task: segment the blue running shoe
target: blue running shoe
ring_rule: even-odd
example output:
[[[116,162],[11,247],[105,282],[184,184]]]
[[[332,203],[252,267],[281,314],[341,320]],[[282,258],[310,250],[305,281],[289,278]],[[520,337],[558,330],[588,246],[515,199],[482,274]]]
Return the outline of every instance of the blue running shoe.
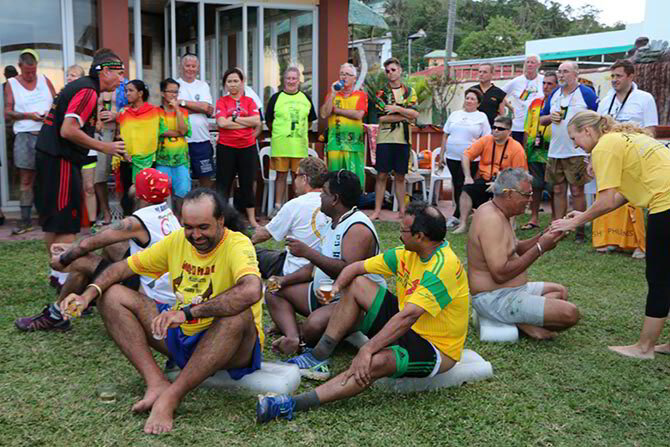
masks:
[[[256,410],[256,420],[258,424],[265,423],[280,418],[288,420],[292,420],[295,403],[294,399],[288,395],[275,395],[271,393],[264,395],[259,395]]]
[[[315,358],[312,354],[312,349],[308,348],[300,355],[291,358],[287,360],[287,363],[294,364],[299,367],[301,376],[311,379],[321,381],[325,381],[329,379],[331,375],[330,368],[330,361],[327,359],[322,361]]]

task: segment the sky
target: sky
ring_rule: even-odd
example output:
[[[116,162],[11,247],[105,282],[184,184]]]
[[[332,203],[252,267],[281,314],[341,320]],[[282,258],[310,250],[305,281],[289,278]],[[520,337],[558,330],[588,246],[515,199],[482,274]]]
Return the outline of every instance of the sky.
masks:
[[[569,5],[576,10],[580,7],[586,5],[592,5],[602,11],[599,17],[599,21],[608,25],[612,25],[618,21],[625,23],[638,23],[643,21],[646,0],[554,0],[563,5]]]

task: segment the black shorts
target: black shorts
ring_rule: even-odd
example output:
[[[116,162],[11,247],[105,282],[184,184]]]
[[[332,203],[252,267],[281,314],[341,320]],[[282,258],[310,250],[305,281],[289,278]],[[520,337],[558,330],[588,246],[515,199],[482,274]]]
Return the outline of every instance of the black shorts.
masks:
[[[394,344],[386,347],[394,352],[396,361],[396,371],[391,377],[395,378],[404,377],[425,377],[434,376],[439,369],[441,358],[436,347],[411,329],[406,332],[394,342]],[[372,305],[366,314],[360,326],[359,330],[371,338],[379,332],[393,316],[399,312],[398,301],[397,297],[381,286]]]
[[[534,162],[528,162],[529,171],[533,178],[532,181],[532,189],[544,189],[551,190],[552,188],[550,183],[545,180],[546,163]]]
[[[408,144],[382,143],[377,145],[376,150],[376,163],[375,167],[378,172],[387,173],[393,171],[397,174],[405,174],[408,172],[409,156],[409,152],[410,148]]]
[[[81,203],[82,190],[81,167],[63,158],[53,156],[38,150],[36,156],[35,204],[39,215],[39,222],[44,232],[60,234],[75,234],[80,231]]]
[[[463,192],[468,194],[471,199],[472,203],[472,208],[475,209],[490,200],[494,195],[486,190],[489,188],[488,181],[479,178],[474,180],[474,183],[463,186]]]
[[[120,284],[130,289],[135,291],[139,291],[140,283],[140,276],[136,274],[130,277],[125,279]],[[91,282],[94,282],[97,277],[108,267],[113,264],[113,263],[106,259],[102,258],[94,272],[91,279]],[[130,250],[127,250],[123,258],[125,261],[130,255]]]
[[[274,275],[279,276],[283,275],[283,267],[287,254],[287,250],[273,250],[260,247],[255,247],[260,272],[263,279],[267,279]]]
[[[670,262],[670,233],[668,229],[670,225],[670,209],[662,212],[649,214],[648,219],[646,241],[646,270],[645,274],[648,285],[648,291],[645,316],[655,318],[666,318],[670,309],[670,277],[666,271]]]

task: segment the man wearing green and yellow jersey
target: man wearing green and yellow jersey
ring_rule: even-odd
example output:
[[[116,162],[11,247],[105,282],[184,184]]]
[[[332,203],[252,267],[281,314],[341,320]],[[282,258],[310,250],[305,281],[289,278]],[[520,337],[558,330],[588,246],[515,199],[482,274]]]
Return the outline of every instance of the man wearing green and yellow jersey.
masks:
[[[531,217],[528,223],[520,228],[524,230],[532,229],[538,227],[538,217],[543,189],[552,190],[552,185],[545,180],[545,169],[548,158],[549,145],[551,141],[551,135],[552,125],[540,125],[540,113],[546,101],[558,84],[556,72],[545,72],[542,83],[544,96],[533,100],[529,106],[526,116],[524,127],[524,143],[529,171],[533,177],[532,187],[533,191],[533,199],[531,203]]]
[[[332,288],[333,293],[342,292],[341,300],[330,319],[326,331],[314,349],[302,355],[302,368],[314,362],[326,362],[339,342],[353,331],[360,330],[371,338],[359,351],[348,370],[313,390],[294,397],[285,396],[261,397],[257,405],[257,422],[265,422],[278,417],[293,418],[293,411],[302,411],[330,402],[354,396],[365,390],[376,380],[382,377],[430,377],[447,371],[459,361],[467,333],[469,304],[468,280],[464,267],[445,240],[446,232],[446,220],[438,209],[422,203],[409,205],[401,224],[401,239],[404,245],[363,261],[351,264],[340,273]],[[395,275],[397,296],[361,275],[370,273]]]
[[[300,91],[300,70],[295,66],[289,66],[284,73],[284,82],[283,89],[272,96],[269,101],[266,111],[266,123],[271,133],[271,146],[270,169],[275,170],[277,174],[276,181],[275,208],[278,212],[283,203],[287,180],[288,171],[292,171],[292,179],[296,178],[300,160],[308,156],[308,134],[310,123],[318,118],[310,99],[304,92]]]
[[[368,104],[367,95],[361,91],[352,91],[356,80],[356,67],[349,63],[345,63],[340,68],[339,81],[334,83],[320,110],[320,114],[323,119],[328,119],[328,139],[326,147],[328,169],[333,172],[342,169],[354,172],[359,178],[362,188],[365,189],[365,155],[363,117],[367,112]],[[339,90],[335,90],[337,86],[341,86]]]
[[[189,156],[187,138],[192,135],[187,109],[179,107],[177,98],[179,93],[179,83],[171,78],[167,78],[160,83],[162,102],[160,112],[159,137],[159,144],[156,156],[156,169],[167,174],[172,182],[172,194],[176,216],[179,216],[183,199],[191,189],[191,181],[189,169]]]
[[[72,294],[63,301],[62,309],[84,309],[95,297],[108,332],[146,382],[148,388],[143,398],[132,407],[135,412],[152,411],[144,427],[145,433],[158,434],[172,430],[174,412],[184,396],[218,370],[225,369],[236,380],[260,368],[263,334],[261,322],[261,280],[254,248],[249,239],[239,231],[244,227],[238,214],[227,206],[214,190],[199,188],[187,193],[182,210],[183,229],[175,231],[152,246],[112,265],[103,271],[81,296]],[[115,284],[135,274],[158,278],[168,272],[177,301],[174,305],[158,305],[143,294]],[[183,370],[173,383],[168,382],[152,355],[150,347],[170,357]]]

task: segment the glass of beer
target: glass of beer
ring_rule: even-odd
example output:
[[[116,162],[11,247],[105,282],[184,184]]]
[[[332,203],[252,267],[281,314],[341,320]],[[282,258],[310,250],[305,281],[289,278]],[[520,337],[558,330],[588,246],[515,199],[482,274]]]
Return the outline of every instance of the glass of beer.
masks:
[[[319,281],[319,290],[321,293],[326,304],[328,304],[332,301],[333,297],[332,288],[333,290],[333,285],[334,281],[330,279],[323,279]]]

